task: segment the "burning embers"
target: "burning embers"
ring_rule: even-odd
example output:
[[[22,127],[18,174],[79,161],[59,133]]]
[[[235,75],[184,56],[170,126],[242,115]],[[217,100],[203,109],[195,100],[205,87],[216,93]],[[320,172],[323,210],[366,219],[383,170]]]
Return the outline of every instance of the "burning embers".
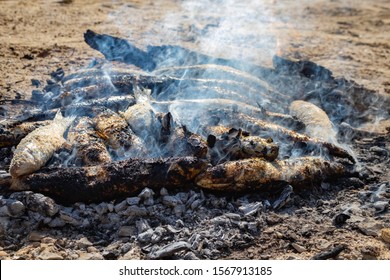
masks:
[[[328,70],[309,62],[294,62],[275,58],[275,70],[232,60],[216,59],[174,46],[149,47],[147,52],[141,51],[122,39],[87,31],[85,38],[87,43],[104,54],[108,60],[116,60],[122,63],[104,62],[65,76],[57,77],[57,83],[46,86],[42,93],[33,97],[44,105],[33,110],[28,117],[15,117],[2,126],[1,147],[17,145],[9,168],[12,178],[3,177],[0,183],[10,185],[13,190],[32,190],[45,193],[65,202],[106,200],[135,193],[145,187],[170,188],[195,185],[212,190],[235,191],[275,189],[285,186],[302,187],[327,179],[353,175],[354,156],[339,144],[332,123],[350,122],[353,126],[376,112],[367,111],[372,101],[359,96],[357,86],[347,81],[334,79]],[[355,117],[350,114],[359,98],[366,113]],[[124,63],[133,64],[148,72],[130,70]],[[295,101],[301,99],[311,102]]]

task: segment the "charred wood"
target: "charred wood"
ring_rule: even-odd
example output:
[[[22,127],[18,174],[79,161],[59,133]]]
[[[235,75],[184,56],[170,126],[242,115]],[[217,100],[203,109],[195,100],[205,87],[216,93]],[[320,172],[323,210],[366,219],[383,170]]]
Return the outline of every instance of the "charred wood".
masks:
[[[72,203],[80,201],[87,202],[107,201],[112,199],[134,195],[146,187],[156,189],[165,188],[170,189],[183,186],[191,186],[194,178],[206,168],[207,162],[194,157],[183,157],[181,158],[149,159],[130,159],[96,166],[82,167],[54,168],[45,168],[37,172],[21,178],[13,180],[10,187],[11,190],[29,190],[45,194],[53,198],[62,203]]]

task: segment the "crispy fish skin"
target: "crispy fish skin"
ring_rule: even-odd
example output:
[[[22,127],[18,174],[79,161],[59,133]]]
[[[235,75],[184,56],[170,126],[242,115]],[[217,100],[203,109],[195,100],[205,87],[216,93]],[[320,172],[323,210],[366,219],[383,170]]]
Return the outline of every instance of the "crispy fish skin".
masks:
[[[106,143],[109,146],[113,149],[118,151],[122,154],[127,151],[131,150],[137,154],[142,155],[147,152],[141,139],[137,136],[134,133],[130,128],[126,120],[114,112],[108,109],[104,109],[104,110],[100,112],[94,117],[93,121],[95,124],[95,128],[100,138],[102,138]],[[118,150],[123,149],[123,152]]]
[[[20,141],[30,133],[36,129],[40,127],[48,125],[51,121],[38,121],[34,122],[26,122],[14,124],[0,128],[1,132],[0,137],[0,148],[6,147],[10,147],[19,144]]]
[[[271,161],[275,160],[279,154],[279,146],[273,142],[272,138],[265,139],[261,137],[249,135],[249,133],[240,129],[230,128],[219,125],[217,126],[210,126],[205,128],[206,131],[210,132],[208,139],[209,139],[210,135],[215,137],[215,144],[212,144],[213,148],[210,152],[213,163],[219,163],[228,160],[234,160],[259,157]]]
[[[111,158],[109,153],[102,139],[98,137],[91,119],[87,117],[83,117],[79,119],[77,124],[72,126],[69,130],[67,138],[71,144],[73,144],[74,148],[77,149],[76,156],[81,159],[84,165],[95,165],[103,163],[110,162]]]
[[[74,120],[72,117],[66,118],[63,117],[59,111],[53,121],[48,125],[37,128],[20,141],[14,153],[10,166],[10,173],[13,178],[32,173],[38,170],[45,165],[47,161],[51,158],[55,151],[59,149],[66,141],[63,136],[65,131]]]
[[[336,133],[333,129],[333,125],[328,116],[322,109],[311,103],[301,100],[294,100],[290,105],[290,114],[296,117],[300,120],[305,124],[305,131],[309,136],[333,143],[336,143]]]
[[[241,113],[236,113],[231,121],[239,126],[249,130],[251,132],[256,134],[261,132],[270,133],[272,134],[272,137],[285,138],[294,142],[300,142],[305,143],[319,147],[323,147],[327,149],[330,155],[342,158],[346,158],[355,164],[356,161],[350,153],[344,149],[332,143],[324,141],[320,139],[296,132],[276,124],[266,122],[249,116]]]
[[[209,168],[196,178],[196,184],[203,188],[224,191],[243,191],[251,189],[261,189],[281,183],[287,183],[295,187],[300,187],[334,176],[341,176],[349,174],[347,168],[342,164],[335,162],[330,162],[318,157],[303,157],[284,160],[278,160],[273,162],[269,162],[259,158],[246,159],[237,161],[231,161]]]

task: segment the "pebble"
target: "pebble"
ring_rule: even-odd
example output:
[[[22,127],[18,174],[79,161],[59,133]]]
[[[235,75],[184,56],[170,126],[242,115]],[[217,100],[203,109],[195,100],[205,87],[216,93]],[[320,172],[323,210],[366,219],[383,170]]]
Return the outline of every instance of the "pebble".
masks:
[[[190,210],[194,210],[196,209],[202,204],[203,200],[201,199],[196,199],[196,200],[192,202],[190,208],[192,209]]]
[[[48,235],[41,232],[37,231],[34,231],[30,232],[28,236],[28,240],[31,242],[39,242],[45,237],[47,236],[45,235]]]
[[[26,205],[28,209],[50,217],[51,217],[58,213],[58,212],[60,208],[54,201],[54,200],[41,194],[37,193],[28,192],[26,196]]]
[[[168,257],[170,257],[176,253],[184,250],[188,250],[190,248],[190,244],[184,241],[178,241],[180,242],[175,242],[167,245],[156,251],[149,253],[149,257],[152,259],[158,259]]]
[[[139,233],[142,233],[149,229],[150,229],[150,225],[149,225],[148,221],[144,220],[146,219],[141,219],[136,221],[136,227]]]
[[[145,190],[144,188],[138,196],[140,198],[144,200],[151,198],[154,194],[153,190],[152,190],[149,188],[145,188]]]
[[[8,210],[11,216],[17,217],[22,216],[26,208],[24,204],[20,201],[17,200],[15,201],[10,202],[8,206]]]
[[[239,210],[246,216],[248,216],[255,215],[258,211],[263,206],[261,202],[255,202],[251,203],[248,203],[239,207]]]
[[[380,235],[383,240],[388,243],[390,243],[390,228],[384,228],[382,229],[381,230]]]
[[[161,196],[165,196],[169,194],[167,189],[165,188],[161,188],[160,190],[160,194]]]
[[[294,249],[299,253],[305,252],[306,250],[307,249],[303,246],[296,243],[293,243],[291,244]]]
[[[154,231],[152,230],[154,229],[149,229],[144,232],[138,235],[137,240],[142,243],[150,242],[152,236]]]
[[[0,216],[3,217],[11,216],[11,215],[7,206],[3,205],[5,206],[0,207]]]
[[[135,227],[131,226],[123,226],[119,228],[118,232],[118,236],[123,237],[130,237],[136,235],[136,233],[137,229]]]
[[[66,222],[59,218],[59,217],[55,217],[57,218],[52,219],[48,224],[49,227],[54,228],[59,228],[65,226]]]
[[[84,237],[80,238],[80,239],[76,241],[76,244],[79,249],[85,249],[93,245],[92,242],[91,242],[85,237]]]
[[[132,205],[138,205],[140,202],[140,198],[138,197],[131,197],[126,199],[127,204],[131,206]]]
[[[128,206],[128,204],[126,200],[123,201],[115,205],[114,208],[115,212],[118,213],[125,210]]]
[[[114,205],[112,203],[108,203],[107,206],[107,208],[109,212],[113,212],[114,210]]]
[[[51,252],[49,250],[45,249],[39,254],[38,259],[45,260],[61,260],[65,259],[61,255],[57,253]]]
[[[153,197],[152,197],[145,199],[143,203],[145,206],[150,206],[154,205],[154,201]]]
[[[169,196],[167,195],[162,198],[162,202],[165,206],[174,207],[180,204],[182,204],[182,201],[176,197],[174,196]]]
[[[97,205],[94,208],[94,209],[97,213],[100,217],[101,216],[106,213],[108,212],[108,210],[107,203],[101,203]]]
[[[80,252],[79,255],[78,259],[81,260],[104,260],[103,256],[98,252],[86,253],[88,252]]]
[[[127,210],[121,213],[121,214],[132,217],[142,217],[147,215],[148,213],[147,209],[144,207],[139,207],[135,205],[131,205],[126,209]]]
[[[175,206],[173,210],[173,214],[174,212],[175,216],[180,217],[184,214],[182,213],[185,213],[186,209],[185,205],[181,204],[179,204]]]

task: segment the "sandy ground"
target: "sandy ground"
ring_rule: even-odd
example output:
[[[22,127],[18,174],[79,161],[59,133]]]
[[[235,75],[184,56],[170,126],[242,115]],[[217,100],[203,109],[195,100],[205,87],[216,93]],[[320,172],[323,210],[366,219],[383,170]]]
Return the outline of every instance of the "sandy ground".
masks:
[[[0,99],[28,98],[34,88],[31,83],[31,79],[38,79],[43,83],[55,69],[62,67],[66,73],[85,66],[93,59],[102,55],[88,47],[83,40],[83,34],[87,29],[127,38],[141,49],[149,45],[176,44],[215,56],[242,59],[270,66],[272,55],[277,54],[290,58],[311,60],[328,68],[337,76],[343,76],[376,91],[386,95],[390,95],[390,2],[386,0],[370,1],[366,0],[298,1],[263,0],[260,5],[256,0],[244,5],[239,1],[228,0],[209,3],[205,1],[176,1],[172,0],[154,1],[79,1],[24,1],[0,0]],[[335,239],[355,241],[358,247],[372,246],[376,249],[375,258],[390,259],[388,249],[379,238],[340,229],[333,232]],[[279,255],[271,254],[273,258],[287,258],[291,255],[285,249],[272,247],[274,235],[269,238],[260,238],[257,244],[243,252],[238,250],[228,258],[259,258],[268,254],[273,250]],[[358,249],[347,258],[363,258],[358,252],[366,250]],[[287,231],[291,225],[278,225],[280,231]],[[353,195],[353,190],[344,195]]]

